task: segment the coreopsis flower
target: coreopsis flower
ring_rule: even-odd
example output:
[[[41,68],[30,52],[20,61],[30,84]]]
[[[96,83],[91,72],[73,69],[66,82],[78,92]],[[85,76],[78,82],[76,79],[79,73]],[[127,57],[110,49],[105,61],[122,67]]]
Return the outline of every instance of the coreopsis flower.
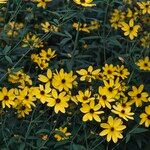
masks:
[[[64,89],[65,91],[69,91],[69,89],[72,89],[74,84],[75,84],[75,80],[77,77],[75,74],[74,76],[72,71],[69,73],[65,72],[64,69],[62,69],[58,72],[56,69],[56,74],[55,72],[52,80],[52,83],[53,87],[59,90],[60,91],[62,91]]]
[[[146,32],[144,32],[144,34],[142,38],[140,40],[141,46],[143,46],[145,48],[150,48],[150,33]],[[149,20],[149,22],[150,22],[150,21]]]
[[[59,28],[56,26],[49,23],[50,22],[44,22],[46,23],[41,23],[42,29],[45,33],[47,33],[51,31],[52,32],[58,32]]]
[[[81,77],[80,76],[80,81],[86,81],[90,82],[93,80],[91,79],[96,79],[96,78],[98,75],[100,71],[100,69],[93,70],[93,67],[91,66],[89,66],[87,70],[85,69],[81,69],[77,71],[76,71]]]
[[[49,65],[49,63],[45,60],[39,57],[38,62],[37,63],[40,69],[43,70],[47,69]]]
[[[68,95],[67,94],[65,91],[63,91],[59,93],[57,90],[53,89],[52,88],[51,97],[47,102],[47,106],[52,107],[54,107],[55,114],[56,113],[60,112],[59,111],[63,113],[67,112],[66,111],[65,109],[69,106],[68,103],[69,99],[70,101],[70,96]]]
[[[51,84],[53,75],[51,69],[48,69],[47,72],[46,76],[42,74],[39,74],[38,76],[38,80],[46,84],[49,84],[50,87]]]
[[[56,51],[51,49],[51,48],[46,49],[48,50],[43,50],[43,48],[39,54],[40,58],[43,60],[50,61],[51,59],[56,57]]]
[[[103,70],[103,72],[102,72],[104,76],[106,76],[107,79],[110,79],[111,77],[113,80],[116,74],[117,76],[116,67],[112,65],[114,64],[107,65],[109,64],[104,64],[106,65],[102,68]]]
[[[36,99],[33,94],[31,89],[30,89],[27,87],[23,88],[25,89],[19,91],[19,95],[17,97],[18,101],[20,102],[18,103],[29,108],[31,108],[31,106],[34,106],[35,108],[35,103],[33,103],[37,100]]]
[[[79,23],[74,22],[72,26],[74,27],[72,28],[74,28],[78,31],[82,31],[88,33],[90,33],[90,31],[88,27],[88,24],[84,23],[83,24],[78,22]]]
[[[148,102],[148,93],[147,92],[143,92],[144,88],[144,85],[140,85],[139,87],[132,86],[132,91],[129,91],[128,94],[131,98],[131,100],[134,104],[135,102],[136,107],[141,107],[142,106],[142,102]]]
[[[51,96],[51,92],[50,94],[51,90],[51,89],[47,83],[45,86],[41,85],[39,85],[39,87],[34,90],[36,97],[37,98],[42,102],[40,103],[44,103],[43,104],[48,101],[49,101],[49,100]]]
[[[148,56],[143,59],[139,59],[137,63],[136,63],[139,67],[141,70],[150,71],[150,60]]]
[[[120,28],[121,26],[121,22],[123,22],[125,18],[125,12],[122,12],[122,10],[116,9],[114,9],[114,11],[111,15],[110,22],[112,27],[116,29]]]
[[[85,114],[82,119],[84,122],[88,121],[88,120],[92,121],[93,119],[97,121],[97,122],[101,122],[101,119],[99,115],[105,112],[101,111],[100,112],[101,105],[97,104],[98,105],[95,105],[95,101],[93,99],[89,104],[83,103],[81,109],[80,107],[81,112]]]
[[[121,118],[126,119],[124,120],[128,121],[128,119],[134,120],[133,116],[134,114],[135,113],[131,112],[131,108],[128,104],[128,106],[124,104],[125,105],[121,104],[116,104],[118,105],[113,105],[113,109],[111,111],[115,114],[116,114]]]
[[[137,38],[137,34],[140,27],[140,25],[136,25],[135,26],[134,21],[132,18],[129,22],[129,24],[125,23],[127,22],[122,22],[121,25],[123,26],[120,28],[124,31],[124,35],[126,36],[130,36],[129,37],[132,41],[136,36]]]
[[[98,94],[99,102],[99,103],[103,108],[108,107],[110,110],[111,108],[111,104],[109,103],[116,101],[108,94],[107,94],[105,89],[103,89],[105,88],[100,86],[98,90],[99,96]]]
[[[46,7],[47,3],[53,1],[51,0],[33,0],[33,2],[37,2],[37,4],[38,2],[37,7],[42,7],[44,10]]]
[[[92,7],[97,5],[92,3],[94,1],[92,0],[73,0],[75,3],[84,7]]]
[[[27,105],[21,105],[23,104],[19,105],[14,109],[17,109],[17,114],[18,118],[22,118],[26,116],[26,115],[30,115],[28,114],[33,110],[31,108],[26,106]]]
[[[130,74],[127,68],[124,67],[124,65],[119,66],[118,64],[116,67],[117,76],[123,79],[128,78],[128,77]]]
[[[123,121],[122,120],[118,118],[114,118],[111,116],[109,116],[108,119],[107,123],[101,123],[100,126],[105,129],[101,132],[100,133],[100,134],[98,135],[103,136],[107,135],[107,140],[108,142],[112,139],[114,143],[117,143],[118,139],[122,139],[123,137],[122,132],[126,127],[127,126],[123,125]]]
[[[9,90],[5,87],[4,86],[0,92],[0,101],[2,105],[2,108],[5,108],[6,106],[10,108],[13,104],[14,106],[14,101],[15,97],[14,93],[14,89],[11,89]]]
[[[76,95],[77,100],[82,103],[88,103],[93,100],[94,100],[94,97],[92,97],[92,92],[91,91],[87,89],[87,91],[86,89],[83,93],[82,91],[78,91],[78,95]]]
[[[149,127],[150,125],[150,105],[149,105],[145,107],[145,113],[140,114],[140,118],[141,118],[140,124],[144,124],[146,126],[144,127]]]
[[[150,14],[150,1],[146,1],[148,2],[137,2],[138,5],[142,11],[142,14],[146,14],[146,13]]]
[[[134,8],[132,11],[130,8],[128,8],[127,13],[127,17],[131,19],[136,20],[138,18],[139,12],[137,9],[138,8]]]
[[[0,0],[0,4],[4,4],[7,3],[8,0]]]
[[[57,141],[60,141],[68,139],[71,135],[71,133],[69,132],[67,132],[67,127],[62,128],[64,127],[60,127],[59,129],[55,129],[55,131],[53,132],[57,133],[53,136],[55,137]],[[61,134],[60,135],[60,133],[61,133]]]
[[[38,48],[42,48],[43,47],[43,43],[37,35],[33,34],[31,32],[29,33],[24,37],[22,47]]]

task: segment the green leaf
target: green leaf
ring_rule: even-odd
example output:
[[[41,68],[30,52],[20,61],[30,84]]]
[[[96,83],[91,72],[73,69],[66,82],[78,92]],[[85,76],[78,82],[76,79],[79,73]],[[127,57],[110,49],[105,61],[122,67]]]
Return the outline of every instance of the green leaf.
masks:
[[[6,55],[5,57],[8,62],[12,64],[13,64],[12,59],[8,56]]]
[[[11,50],[11,46],[6,45],[6,46],[3,51],[5,55]]]
[[[128,143],[131,137],[131,135],[129,133],[126,137],[126,143]]]
[[[86,150],[86,148],[84,146],[76,144],[73,144],[72,146],[72,150]]]
[[[142,128],[136,128],[136,129],[130,132],[131,133],[135,133],[133,134],[140,133],[141,133],[149,131],[148,129]]]

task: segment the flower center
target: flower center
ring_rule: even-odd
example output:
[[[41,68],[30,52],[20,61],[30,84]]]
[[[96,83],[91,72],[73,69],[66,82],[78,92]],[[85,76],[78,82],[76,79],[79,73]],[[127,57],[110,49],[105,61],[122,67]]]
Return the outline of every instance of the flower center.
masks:
[[[126,103],[125,105],[123,102],[122,107],[126,107]]]
[[[89,97],[85,96],[84,95],[83,100],[87,100],[88,98]]]
[[[90,113],[92,113],[93,115],[94,111],[93,109],[92,109],[90,109]]]
[[[114,127],[110,127],[112,128],[109,130],[114,131]]]
[[[125,110],[121,110],[121,113],[124,114],[125,112]]]
[[[29,96],[27,95],[26,94],[25,99],[29,99]]]
[[[81,3],[85,3],[85,0],[80,0]]]
[[[104,100],[108,99],[107,98],[106,95],[103,95],[102,98]]]
[[[110,70],[107,71],[108,74],[112,74],[112,71]]]
[[[27,107],[23,106],[22,105],[21,110],[25,110],[26,108]]]
[[[141,98],[141,94],[137,94],[137,97],[140,98]]]
[[[110,87],[107,89],[111,92],[114,90],[112,89],[114,88]]]
[[[66,81],[65,79],[62,79],[62,80],[63,85]]]
[[[10,98],[8,96],[4,96],[4,100],[8,100]]]
[[[146,63],[144,63],[144,66],[147,67],[149,65]]]
[[[150,115],[149,116],[148,114],[147,119],[150,120]]]
[[[43,91],[41,91],[40,94],[43,95],[46,93]]]
[[[56,100],[56,103],[60,103],[61,101],[58,97]]]

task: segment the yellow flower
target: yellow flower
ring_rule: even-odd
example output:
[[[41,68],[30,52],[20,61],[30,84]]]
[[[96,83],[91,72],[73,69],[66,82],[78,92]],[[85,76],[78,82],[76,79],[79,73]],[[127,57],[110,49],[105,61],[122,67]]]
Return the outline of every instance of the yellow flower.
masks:
[[[33,110],[25,105],[20,105],[16,108],[17,110],[17,114],[18,118],[26,117],[25,116],[25,115],[29,115],[29,113]]]
[[[4,4],[7,3],[8,0],[0,0],[0,4]]]
[[[112,65],[114,64],[107,65],[109,64],[105,64],[105,66],[103,68],[103,75],[105,75],[107,79],[111,79],[110,78],[114,79],[115,75],[117,75],[116,71],[116,67],[114,66]]]
[[[20,102],[21,104],[29,108],[31,108],[31,106],[34,106],[35,107],[34,101],[36,101],[36,99],[33,94],[32,92],[34,92],[27,87],[23,88],[25,89],[19,91],[19,96],[18,94],[17,98]]]
[[[142,113],[140,116],[141,119],[140,124],[143,124],[144,122],[145,126],[145,127],[149,127],[150,125],[150,105],[149,105],[145,107],[145,113]]]
[[[107,123],[101,123],[101,124],[100,126],[105,129],[98,135],[103,136],[107,135],[107,140],[108,142],[112,139],[114,143],[117,143],[118,139],[122,139],[123,138],[122,133],[122,132],[126,127],[127,126],[123,125],[123,123],[121,119],[117,118],[112,119],[114,118],[110,116],[109,115]]]
[[[139,67],[141,70],[150,71],[150,60],[148,56],[143,59],[139,59],[137,63],[136,63]]]
[[[89,7],[96,6],[96,4],[91,3],[94,1],[92,0],[73,0],[75,3],[84,7]]]
[[[128,77],[130,74],[127,68],[123,67],[125,66],[123,65],[120,66],[118,64],[116,68],[117,76],[122,78],[123,79],[128,78]]]
[[[119,117],[120,117],[126,120],[127,122],[128,120],[129,119],[134,120],[133,116],[134,114],[135,113],[131,112],[131,108],[128,104],[128,106],[124,104],[125,105],[121,104],[116,104],[118,105],[113,105],[113,110],[111,110],[113,113],[119,115]]]
[[[140,39],[141,45],[145,48],[150,48],[150,33],[146,32],[144,32],[144,34],[142,38]],[[150,22],[150,21],[149,20],[149,22]]]
[[[136,107],[141,107],[142,106],[142,102],[148,102],[148,93],[147,92],[143,92],[144,86],[145,85],[140,85],[138,88],[134,86],[132,86],[132,91],[129,91],[128,94],[131,98],[132,102],[135,103]]]
[[[120,78],[112,79],[110,77],[110,79],[106,81],[106,80],[103,81],[105,86],[104,85],[103,89],[105,92],[104,91],[105,94],[110,96],[111,98],[115,98],[117,96],[119,88],[121,85],[119,79]]]
[[[110,21],[112,27],[116,29],[120,28],[121,26],[121,22],[123,22],[125,17],[125,12],[122,12],[122,10],[116,9],[114,9],[114,11],[111,16]]]
[[[51,31],[52,32],[58,32],[59,28],[56,26],[49,23],[50,22],[44,22],[46,23],[41,23],[42,29],[45,33],[47,33]]]
[[[94,100],[94,97],[91,97],[91,91],[89,91],[88,89],[84,91],[85,92],[79,91],[77,96],[76,94],[76,96],[77,100],[82,103],[88,103],[93,100]]]
[[[92,121],[93,119],[97,121],[97,122],[101,122],[101,120],[99,116],[101,114],[105,112],[101,111],[100,110],[101,106],[99,104],[95,105],[95,103],[93,99],[90,103],[91,104],[84,104],[83,102],[82,107],[81,109],[80,107],[81,112],[85,114],[86,115],[84,115],[82,120],[85,122],[89,120]]]
[[[51,93],[50,94],[51,90],[51,89],[48,84],[46,86],[45,84],[45,88],[43,85],[39,85],[39,87],[34,90],[36,96],[41,102],[42,103],[44,104],[46,102],[50,99]]]
[[[63,89],[68,92],[69,90],[70,88],[71,90],[75,82],[75,80],[77,76],[75,74],[74,76],[72,71],[69,73],[64,72],[64,69],[61,69],[58,73],[57,69],[55,74],[54,72],[54,76],[52,82],[53,87],[59,90],[60,91],[64,90]]]
[[[47,71],[47,75],[46,76],[41,74],[39,75],[38,76],[38,80],[49,85],[50,86],[52,81],[52,77],[53,75],[51,69],[48,69]]]
[[[47,3],[53,1],[51,0],[34,0],[34,2],[38,2],[37,7],[42,7],[44,10],[46,7],[46,5]]]
[[[68,104],[69,99],[70,101],[70,96],[66,94],[67,93],[63,91],[60,93],[58,93],[57,90],[53,89],[52,88],[51,97],[47,102],[47,106],[52,107],[54,107],[55,114],[56,113],[60,112],[59,111],[63,113],[65,113],[65,107],[66,109],[69,105]]]
[[[59,129],[55,129],[56,134],[53,136],[58,140],[56,141],[60,141],[68,139],[71,134],[70,132],[67,132],[67,127],[62,128],[61,126]],[[60,135],[60,133],[61,133],[61,134]]]
[[[99,94],[99,103],[103,108],[108,107],[110,110],[111,108],[111,107],[110,103],[114,101],[115,101],[111,96],[107,94],[105,89],[103,89],[105,88],[100,86],[98,90]]]
[[[78,71],[76,71],[80,76],[81,74],[80,81],[85,81],[85,80],[89,82],[93,81],[92,80],[92,79],[96,79],[96,78],[98,75],[100,71],[100,69],[93,70],[93,67],[91,66],[89,66],[87,70],[83,69],[81,69]]]
[[[124,22],[121,23],[122,27],[120,28],[124,31],[124,35],[126,36],[130,36],[129,37],[132,41],[136,36],[137,38],[137,34],[140,27],[140,25],[134,25],[134,21],[132,18],[129,22],[129,24],[128,24]]]
[[[134,20],[136,20],[139,14],[138,10],[136,9],[138,8],[134,8],[134,10],[132,10],[129,8],[128,7],[127,13],[127,17],[131,19],[132,18]]]
[[[4,88],[3,86],[2,91],[0,91],[0,100],[2,104],[2,108],[5,108],[6,106],[10,108],[13,104],[14,106],[14,101],[15,97],[14,93],[14,89],[10,89],[9,92],[5,86]]]
[[[146,14],[146,13],[150,14],[150,1],[146,1],[148,2],[137,2],[138,5],[142,11],[142,14]]]

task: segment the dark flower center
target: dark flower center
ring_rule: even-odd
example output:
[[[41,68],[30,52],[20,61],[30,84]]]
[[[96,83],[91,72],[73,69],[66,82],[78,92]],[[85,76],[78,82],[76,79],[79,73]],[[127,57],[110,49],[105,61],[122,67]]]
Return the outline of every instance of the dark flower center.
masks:
[[[8,96],[4,96],[4,100],[8,100],[10,98]]]
[[[122,107],[126,107],[126,103],[125,105],[123,102]]]
[[[62,80],[63,85],[66,81],[65,79],[62,79]]]
[[[149,116],[148,114],[147,119],[150,120],[150,115]]]
[[[22,105],[21,110],[25,110],[26,108],[27,107],[23,106]]]
[[[146,63],[144,63],[144,66],[147,67],[149,65]]]
[[[85,96],[84,95],[83,100],[87,100],[88,98],[89,97]]]
[[[90,109],[90,113],[94,113],[94,110],[92,109]]]
[[[114,127],[111,127],[111,131],[114,131]]]
[[[41,91],[40,94],[43,95],[46,93],[43,91]]]
[[[124,114],[125,112],[125,110],[122,110],[121,113]]]
[[[137,97],[140,98],[141,98],[141,94],[137,94]]]
[[[58,97],[56,100],[56,103],[60,103],[61,101]]]
[[[29,96],[27,95],[26,94],[25,99],[29,99]]]
[[[113,72],[110,70],[108,70],[107,73],[110,74]]]
[[[111,92],[114,90],[112,89],[114,88],[110,87],[107,89]]]
[[[102,98],[104,100],[108,99],[107,98],[106,95],[103,95]]]
[[[81,3],[85,3],[85,0],[80,0]]]

